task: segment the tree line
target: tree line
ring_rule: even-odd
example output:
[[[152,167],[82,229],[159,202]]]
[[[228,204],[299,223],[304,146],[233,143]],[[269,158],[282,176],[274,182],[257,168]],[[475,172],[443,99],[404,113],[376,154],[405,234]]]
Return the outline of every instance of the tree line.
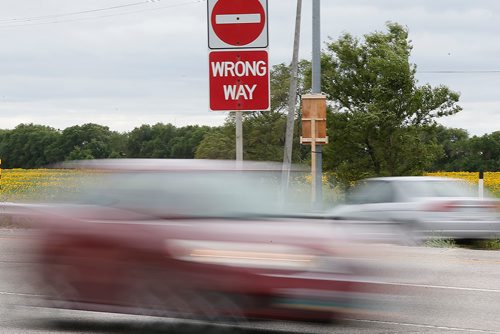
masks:
[[[61,131],[51,127],[33,124],[21,124],[11,130],[0,130],[0,156],[3,168],[36,168],[46,166],[58,162],[70,160],[117,158],[176,158],[191,159],[195,157],[196,148],[211,128],[207,126],[187,126],[178,128],[170,124],[143,125],[134,129],[130,132],[120,133],[98,124],[88,123],[88,124],[72,126]]]
[[[38,168],[62,161],[88,159],[126,158],[209,159],[235,159],[235,127],[233,118],[229,116],[224,125],[211,127],[194,125],[179,127],[169,124],[142,125],[129,132],[120,133],[98,124],[91,123],[69,127],[61,131],[51,127],[33,124],[21,124],[11,130],[0,130],[0,156],[3,168]],[[424,166],[426,171],[500,171],[500,131],[480,136],[470,136],[466,130],[446,127],[439,125],[433,125],[426,127],[421,137],[425,143],[435,146],[437,154],[435,159]],[[274,112],[249,115],[244,118],[244,156],[246,160],[279,161],[283,159],[284,136],[286,120],[285,115]],[[310,147],[299,145],[299,129],[296,125],[294,140],[294,149],[293,162],[298,163],[308,163],[310,159]],[[340,159],[330,155],[334,141],[325,146],[326,153],[323,158],[326,171],[337,171],[336,161]],[[347,145],[336,150],[350,150],[351,146]]]
[[[460,112],[459,94],[444,86],[432,87],[428,84],[420,85],[415,77],[416,65],[410,62],[412,46],[407,29],[399,24],[388,22],[386,31],[370,33],[358,38],[347,33],[327,43],[322,55],[322,89],[328,97],[327,132],[330,143],[324,147],[323,161],[324,171],[334,171],[339,181],[347,182],[365,177],[391,175],[418,175],[425,171],[457,171],[500,170],[500,132],[470,137],[466,130],[442,127],[435,120]],[[21,124],[11,130],[0,130],[0,157],[4,168],[34,168],[65,160],[112,158],[170,158],[235,159],[235,127],[233,116],[229,115],[222,126],[195,126],[176,127],[171,124],[142,125],[129,132],[119,133],[97,124],[76,125],[62,130],[35,124]],[[283,156],[290,75],[290,65],[278,64],[271,68],[271,111],[246,113],[243,122],[244,160],[282,161]],[[299,144],[300,128],[300,101],[297,101],[294,135],[293,162],[308,163],[310,156],[310,148]],[[310,93],[311,67],[310,61],[302,60],[299,65],[298,88],[299,95]]]

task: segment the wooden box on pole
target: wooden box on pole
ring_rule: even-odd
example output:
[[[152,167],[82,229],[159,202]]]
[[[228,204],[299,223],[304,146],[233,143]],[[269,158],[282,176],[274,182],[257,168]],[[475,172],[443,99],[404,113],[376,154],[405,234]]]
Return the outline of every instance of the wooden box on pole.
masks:
[[[302,96],[302,134],[300,138],[301,144],[308,145],[322,145],[328,143],[328,138],[326,134],[326,96],[322,94],[309,94]]]
[[[326,135],[326,96],[321,94],[310,94],[302,96],[302,135],[300,139],[301,144],[307,145],[311,145],[311,161],[312,185],[312,202],[316,203],[318,199],[317,189],[321,189],[321,182],[318,187],[316,180],[318,172],[317,169],[317,147],[328,143],[328,138]]]

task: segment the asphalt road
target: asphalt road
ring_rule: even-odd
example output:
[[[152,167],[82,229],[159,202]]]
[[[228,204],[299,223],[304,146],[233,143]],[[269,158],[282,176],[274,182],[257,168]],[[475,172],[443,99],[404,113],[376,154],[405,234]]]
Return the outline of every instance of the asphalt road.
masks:
[[[500,252],[457,249],[444,249],[387,245],[357,246],[356,260],[370,267],[374,276],[370,278],[381,289],[376,301],[369,313],[353,314],[339,323],[326,325],[289,322],[250,322],[237,329],[229,325],[209,325],[201,323],[158,318],[73,311],[56,311],[40,308],[22,307],[18,305],[23,298],[37,293],[22,277],[24,271],[32,265],[29,258],[21,250],[31,241],[25,233],[5,231],[0,231],[0,333],[261,333],[273,331],[280,333],[500,333]]]

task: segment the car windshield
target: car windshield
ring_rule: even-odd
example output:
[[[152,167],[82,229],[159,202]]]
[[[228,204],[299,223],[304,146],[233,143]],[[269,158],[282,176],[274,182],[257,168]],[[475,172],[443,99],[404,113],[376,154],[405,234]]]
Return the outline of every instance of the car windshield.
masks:
[[[365,181],[367,182],[362,182],[346,196],[346,203],[351,204],[381,203],[390,202],[394,201],[393,187],[389,182],[381,181]]]
[[[280,199],[280,182],[279,173],[268,172],[214,171],[174,171],[172,172],[126,172],[97,174],[85,177],[85,182],[80,182],[78,191],[59,195],[56,201],[64,200],[66,202],[95,205],[129,210],[161,217],[225,217],[265,215],[278,215],[298,213],[307,209],[298,203],[309,203],[295,196],[295,200],[289,200],[285,201]]]
[[[399,186],[407,196],[412,197],[466,197],[477,196],[468,184],[464,182],[449,180],[428,180],[424,181],[398,182]]]

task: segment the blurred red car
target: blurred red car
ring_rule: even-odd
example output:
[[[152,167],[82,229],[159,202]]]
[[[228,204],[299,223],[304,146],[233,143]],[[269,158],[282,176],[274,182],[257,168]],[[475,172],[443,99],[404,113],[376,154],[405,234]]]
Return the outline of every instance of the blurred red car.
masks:
[[[53,204],[34,206],[38,218],[34,222],[38,235],[35,255],[39,264],[37,275],[43,284],[46,305],[59,308],[155,315],[170,317],[215,320],[252,318],[310,320],[327,320],[356,308],[363,286],[359,281],[360,270],[346,260],[341,241],[335,239],[330,225],[317,220],[309,221],[292,217],[294,212],[279,197],[280,165],[210,161],[108,160],[68,165],[79,169],[80,176],[68,183],[74,184]]]

